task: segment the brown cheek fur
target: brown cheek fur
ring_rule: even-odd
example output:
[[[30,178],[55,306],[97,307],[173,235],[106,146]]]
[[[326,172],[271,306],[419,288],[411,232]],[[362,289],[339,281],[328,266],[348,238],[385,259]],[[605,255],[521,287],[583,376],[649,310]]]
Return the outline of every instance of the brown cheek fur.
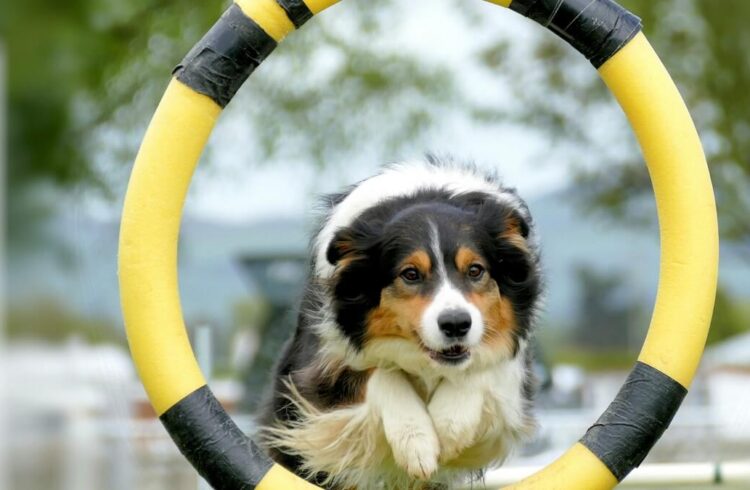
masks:
[[[382,291],[380,305],[369,314],[367,325],[367,339],[394,337],[408,339],[418,339],[418,330],[424,310],[429,306],[430,299],[419,295],[410,295],[394,284]]]
[[[501,296],[496,281],[489,279],[483,289],[467,294],[467,300],[474,304],[480,311],[485,324],[485,332],[482,340],[484,344],[494,350],[502,351],[511,354],[515,352],[516,348],[513,332],[517,329],[517,325],[512,305],[509,299]]]
[[[466,295],[467,300],[474,304],[480,311],[485,323],[485,331],[483,339],[483,343],[495,349],[511,353],[515,352],[516,347],[513,333],[517,327],[515,316],[512,305],[509,299],[501,296],[496,282],[487,275],[479,282],[474,290]],[[478,263],[486,266],[485,260],[478,254],[468,247],[460,247],[456,254],[455,262],[458,270],[465,274],[471,264]],[[514,235],[521,239],[525,245],[525,240],[519,235]],[[515,231],[520,233],[517,223]]]
[[[382,291],[379,306],[368,315],[367,326],[367,339],[385,338],[390,337],[409,339],[418,339],[418,330],[424,310],[429,306],[430,299],[410,291],[410,287],[397,280]],[[431,267],[430,256],[423,250],[417,250],[401,262],[401,269],[410,266],[417,268],[424,278],[429,278]]]

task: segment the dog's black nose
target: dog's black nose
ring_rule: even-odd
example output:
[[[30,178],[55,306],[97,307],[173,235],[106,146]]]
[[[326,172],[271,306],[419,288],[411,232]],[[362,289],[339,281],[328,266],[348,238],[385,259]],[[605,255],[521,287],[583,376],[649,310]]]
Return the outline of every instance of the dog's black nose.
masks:
[[[472,323],[470,314],[467,311],[460,309],[448,310],[441,313],[438,317],[438,326],[445,336],[449,338],[460,338],[465,336],[470,329]]]

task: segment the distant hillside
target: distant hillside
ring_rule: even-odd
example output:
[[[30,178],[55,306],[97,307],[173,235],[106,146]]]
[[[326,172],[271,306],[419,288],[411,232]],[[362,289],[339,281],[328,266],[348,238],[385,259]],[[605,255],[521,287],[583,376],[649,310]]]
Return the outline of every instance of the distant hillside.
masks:
[[[578,264],[587,264],[599,269],[622,271],[628,288],[648,306],[653,302],[658,274],[658,240],[656,231],[622,229],[591,217],[581,216],[563,192],[530,201],[530,206],[542,238],[544,263],[547,279],[547,301],[546,314],[548,318],[571,318],[577,308],[574,269]],[[209,321],[219,325],[228,323],[231,318],[231,304],[257,291],[239,267],[238,259],[242,256],[260,256],[270,253],[294,254],[305,253],[307,245],[306,227],[303,219],[278,218],[244,225],[200,222],[188,218],[183,226],[179,269],[183,308],[188,321]],[[120,315],[116,273],[117,224],[99,222],[84,218],[60,217],[49,231],[64,244],[66,253],[55,256],[37,256],[9,263],[11,305],[43,297],[54,297],[81,313],[106,317],[119,324]],[[721,281],[736,295],[750,297],[750,266],[727,254],[722,257]]]
[[[567,192],[558,192],[530,201],[529,205],[541,235],[544,268],[547,273],[548,284],[547,309],[548,315],[570,315],[575,305],[576,293],[573,273],[576,265],[583,264],[602,270],[616,271],[622,274],[629,289],[649,306],[653,304],[658,280],[659,258],[658,230],[633,227],[619,227],[600,217],[582,214]],[[750,264],[722,248],[720,283],[737,296],[750,298]],[[644,213],[649,216],[657,214],[653,202],[640,203]]]

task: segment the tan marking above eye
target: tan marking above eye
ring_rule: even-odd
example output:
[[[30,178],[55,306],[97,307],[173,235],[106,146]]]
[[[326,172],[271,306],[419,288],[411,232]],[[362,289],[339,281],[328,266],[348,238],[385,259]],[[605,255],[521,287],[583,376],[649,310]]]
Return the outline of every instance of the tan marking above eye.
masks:
[[[431,269],[431,260],[429,254],[421,249],[415,251],[403,260],[399,268],[399,273],[410,267],[416,268],[423,277],[429,276]]]
[[[455,256],[455,264],[458,271],[465,274],[472,264],[478,264],[485,268],[486,268],[486,262],[480,255],[469,247],[460,246]]]

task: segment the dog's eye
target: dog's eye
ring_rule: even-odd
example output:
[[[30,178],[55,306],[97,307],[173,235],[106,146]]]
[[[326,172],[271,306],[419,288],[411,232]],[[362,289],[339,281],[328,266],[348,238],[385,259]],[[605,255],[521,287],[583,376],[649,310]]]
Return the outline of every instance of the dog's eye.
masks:
[[[400,273],[400,277],[407,283],[416,283],[421,279],[421,275],[417,269],[413,267],[410,267],[405,269]]]
[[[480,279],[483,275],[485,271],[484,267],[478,264],[472,264],[468,269],[467,273],[468,277],[475,280]]]

